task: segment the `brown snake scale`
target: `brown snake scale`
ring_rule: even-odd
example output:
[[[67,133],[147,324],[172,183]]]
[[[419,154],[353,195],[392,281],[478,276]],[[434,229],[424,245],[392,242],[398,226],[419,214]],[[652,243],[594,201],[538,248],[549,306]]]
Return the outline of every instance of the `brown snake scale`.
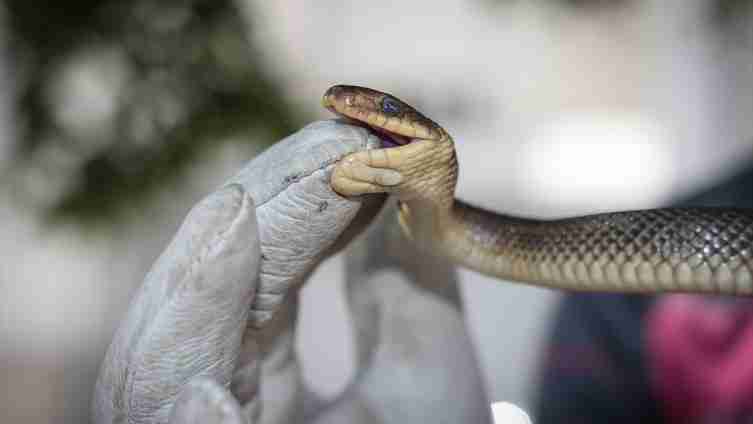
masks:
[[[540,221],[510,218],[463,205],[456,205],[457,212],[475,246],[485,247],[469,254],[481,256],[477,260],[497,262],[495,267],[512,279],[581,290],[657,292],[657,290],[743,294],[753,294],[753,250],[753,214],[746,209],[663,209],[610,213],[553,221]]]

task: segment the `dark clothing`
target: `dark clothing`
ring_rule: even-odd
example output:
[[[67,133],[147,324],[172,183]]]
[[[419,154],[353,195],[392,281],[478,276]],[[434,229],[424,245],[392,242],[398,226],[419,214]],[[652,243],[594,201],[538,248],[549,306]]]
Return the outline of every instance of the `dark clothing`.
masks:
[[[596,423],[602,424],[641,423],[753,423],[753,300],[714,296],[671,295],[657,296],[601,294],[568,294],[560,305],[541,368],[534,420],[537,424]],[[708,191],[684,202],[680,206],[712,206],[753,208],[753,168]]]

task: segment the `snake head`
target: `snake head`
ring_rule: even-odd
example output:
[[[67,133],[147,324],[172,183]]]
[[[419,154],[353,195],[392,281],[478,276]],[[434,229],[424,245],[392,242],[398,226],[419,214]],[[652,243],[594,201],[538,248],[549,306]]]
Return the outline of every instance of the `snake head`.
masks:
[[[450,138],[443,128],[395,96],[365,87],[345,85],[336,85],[327,90],[322,99],[322,105],[336,114],[369,128],[379,135],[383,143],[383,147],[392,147],[408,144],[416,140],[424,140],[445,141]]]

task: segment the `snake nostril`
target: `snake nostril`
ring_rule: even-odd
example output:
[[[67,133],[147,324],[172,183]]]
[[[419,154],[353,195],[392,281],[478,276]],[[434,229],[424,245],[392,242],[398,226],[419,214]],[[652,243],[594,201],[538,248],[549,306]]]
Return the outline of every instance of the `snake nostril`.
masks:
[[[325,93],[322,98],[321,101],[322,106],[328,109],[331,109],[332,105],[332,101],[328,93]]]

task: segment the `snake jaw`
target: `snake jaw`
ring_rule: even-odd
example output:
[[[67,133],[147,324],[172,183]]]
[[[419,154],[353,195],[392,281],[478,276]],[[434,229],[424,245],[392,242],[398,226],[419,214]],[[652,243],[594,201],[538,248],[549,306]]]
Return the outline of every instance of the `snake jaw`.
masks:
[[[351,118],[328,107],[328,109],[338,116],[340,118],[349,124],[367,129],[381,140],[382,148],[393,148],[408,144],[418,139],[412,139],[386,130],[379,127],[372,126],[357,119]]]
[[[332,108],[327,108],[348,123],[357,126],[367,129],[381,140],[382,148],[393,148],[408,144],[416,140],[404,136],[384,129],[376,126],[371,125],[338,112]]]
[[[396,147],[410,143],[415,140],[383,129],[378,127],[368,126],[369,130],[370,129],[379,136],[382,142],[382,146],[385,148],[389,148]]]

